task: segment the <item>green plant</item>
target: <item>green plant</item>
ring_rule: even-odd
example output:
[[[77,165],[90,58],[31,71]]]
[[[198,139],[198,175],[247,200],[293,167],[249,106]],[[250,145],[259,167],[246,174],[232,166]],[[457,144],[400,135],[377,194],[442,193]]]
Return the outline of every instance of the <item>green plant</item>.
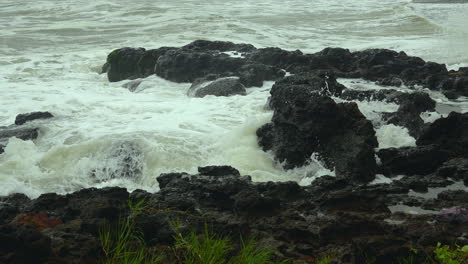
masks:
[[[468,245],[461,247],[457,245],[453,246],[455,247],[451,247],[448,245],[442,245],[441,243],[437,243],[436,249],[434,251],[435,259],[441,263],[444,264],[462,264],[467,263],[468,259]]]
[[[116,225],[105,224],[99,231],[99,237],[105,258],[100,262],[104,264],[155,264],[160,262],[161,258],[154,252],[147,248],[144,242],[143,235],[135,226],[135,217],[141,214],[144,210],[144,200],[134,203],[130,200],[128,204],[129,210],[128,217],[120,218]]]
[[[230,249],[230,241],[226,238],[217,235],[209,231],[207,225],[205,225],[205,229],[201,238],[193,231],[185,235],[178,231],[175,237],[175,248],[179,250],[185,264],[217,264],[224,263],[228,252]]]
[[[246,243],[241,237],[241,247],[237,255],[233,257],[229,260],[228,264],[284,264],[288,261],[276,262],[271,261],[274,251],[270,249],[259,246],[255,239],[251,238]]]
[[[331,256],[327,256],[329,255],[325,256],[319,259],[316,264],[330,264],[333,259],[333,257]]]
[[[205,224],[204,230],[200,236],[196,232],[192,231],[187,234],[183,234],[180,230],[180,222],[173,222],[172,225],[175,231],[175,243],[176,255],[180,255],[178,258],[181,263],[188,264],[284,264],[287,262],[275,262],[271,261],[273,251],[259,246],[253,238],[246,242],[241,238],[240,249],[236,252],[233,242],[226,236],[216,234]]]

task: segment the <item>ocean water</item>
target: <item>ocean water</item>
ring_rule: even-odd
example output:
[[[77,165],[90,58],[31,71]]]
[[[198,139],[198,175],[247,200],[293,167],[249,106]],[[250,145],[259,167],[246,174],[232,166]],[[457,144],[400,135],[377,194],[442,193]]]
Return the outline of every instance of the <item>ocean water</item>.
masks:
[[[35,111],[50,111],[56,118],[29,124],[40,127],[40,136],[35,142],[10,139],[4,153],[0,155],[0,195],[19,192],[35,197],[46,192],[65,193],[88,187],[121,186],[132,189],[159,190],[155,178],[161,173],[182,171],[194,173],[199,165],[231,165],[258,181],[295,181],[306,185],[319,176],[333,173],[314,161],[302,168],[286,171],[273,161],[272,154],[261,151],[256,142],[255,130],[270,120],[272,113],[263,109],[273,82],[266,82],[263,87],[248,89],[247,96],[191,98],[186,95],[190,84],[175,84],[154,76],[144,79],[135,94],[122,87],[127,81],[109,83],[106,76],[97,74],[108,53],[114,49],[126,46],[152,48],[163,46],[181,46],[197,39],[222,40],[252,44],[258,47],[275,46],[290,50],[300,49],[305,52],[316,52],[328,46],[359,50],[367,48],[390,48],[433,61],[447,63],[450,69],[468,65],[468,4],[417,4],[407,0],[315,0],[254,0],[209,0],[205,1],[185,0],[164,1],[158,0],[121,1],[117,0],[56,0],[18,1],[0,0],[0,105],[0,127],[12,124],[17,114]],[[380,147],[414,146],[414,140],[404,128],[382,124],[381,112],[396,111],[397,105],[370,101],[358,103],[361,111],[375,124]],[[464,112],[468,109],[465,97],[453,103],[435,91],[430,94],[439,104],[439,113],[424,113],[424,120],[430,122],[454,109]],[[383,89],[371,83],[360,80],[339,80],[352,89]],[[116,178],[111,176],[125,172],[130,177]]]

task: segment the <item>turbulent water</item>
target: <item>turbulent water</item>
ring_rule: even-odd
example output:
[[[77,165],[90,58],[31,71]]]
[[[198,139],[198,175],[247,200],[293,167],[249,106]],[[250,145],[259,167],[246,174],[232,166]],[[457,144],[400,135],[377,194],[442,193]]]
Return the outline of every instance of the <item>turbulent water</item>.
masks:
[[[12,138],[0,158],[0,195],[21,192],[33,197],[45,192],[68,192],[91,186],[125,186],[131,190],[138,188],[154,191],[158,189],[155,179],[160,173],[180,171],[195,172],[199,165],[231,165],[258,181],[278,181],[293,180],[307,185],[314,177],[332,173],[314,162],[305,167],[286,172],[257,146],[255,130],[270,120],[272,113],[263,109],[273,82],[265,83],[264,87],[248,89],[247,96],[191,98],[185,96],[190,84],[175,84],[154,76],[144,80],[135,94],[121,87],[127,82],[109,83],[106,76],[97,74],[109,51],[123,46],[153,48],[164,46],[181,46],[197,39],[220,40],[249,43],[259,47],[275,46],[290,50],[299,49],[305,52],[315,52],[329,46],[358,50],[368,48],[391,48],[434,61],[447,63],[450,69],[468,64],[468,17],[468,5],[417,4],[407,0],[283,0],[209,0],[205,1],[185,0],[162,1],[158,0],[121,1],[117,0],[57,0],[17,1],[0,0],[0,76],[1,98],[0,127],[12,124],[17,114],[35,111],[49,111],[55,115],[55,119],[33,122],[41,128],[39,138],[33,142]],[[380,112],[396,111],[397,105],[372,102],[359,103],[360,110],[375,124],[380,147],[414,145],[415,140],[401,127],[382,124]],[[450,102],[437,92],[431,94],[439,103],[440,113],[424,113],[424,119],[429,122],[454,109],[464,112],[468,105],[463,98],[456,102]],[[382,89],[371,83],[357,80],[339,80],[347,86],[356,89]],[[133,176],[113,179],[112,175],[129,170]]]

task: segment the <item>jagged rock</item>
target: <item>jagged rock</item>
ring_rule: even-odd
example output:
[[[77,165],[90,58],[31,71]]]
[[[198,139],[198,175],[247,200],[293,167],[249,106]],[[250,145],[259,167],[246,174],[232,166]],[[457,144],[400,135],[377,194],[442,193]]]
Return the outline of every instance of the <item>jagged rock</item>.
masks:
[[[453,184],[454,182],[450,180],[445,179],[433,174],[427,175],[416,175],[406,176],[396,182],[413,190],[417,192],[425,193],[428,192],[428,188],[445,187]]]
[[[5,146],[0,144],[0,153],[1,155],[4,151]]]
[[[51,252],[51,239],[33,228],[28,226],[22,225],[7,224],[9,225],[0,225],[0,263],[11,263],[36,264],[47,263],[47,260]]]
[[[264,80],[275,80],[285,74],[273,66],[263,65],[241,58],[235,58],[223,53],[221,53],[217,50],[193,49],[182,48],[178,50],[171,50],[167,52],[158,59],[155,70],[156,74],[161,77],[168,80],[178,82],[193,82],[198,78],[202,78],[209,74],[216,74],[221,77],[236,76],[240,76],[241,83],[247,87],[256,86],[261,86]]]
[[[379,150],[377,154],[381,160],[381,164],[380,166],[383,174],[391,176],[402,175],[424,175],[435,172],[443,163],[449,159],[448,153],[435,145],[426,145],[428,146],[393,148],[383,149]]]
[[[238,170],[230,166],[207,166],[203,167],[198,167],[198,171],[200,175],[209,176],[235,176],[240,177],[240,174]]]
[[[451,157],[464,156],[468,155],[468,113],[461,114],[461,113],[452,112],[445,118],[441,118],[432,123],[422,134],[415,143],[419,146],[434,144],[439,145],[441,149],[449,152]]]
[[[418,92],[414,92],[416,93],[407,94],[405,98],[400,105],[397,111],[393,113],[387,113],[383,115],[383,118],[387,123],[392,124],[399,126],[406,127],[408,130],[410,135],[417,139],[420,136],[425,127],[424,121],[420,116],[422,112],[431,111],[435,111],[436,104],[434,100],[430,98],[429,94]]]
[[[380,90],[364,90],[366,91],[345,89],[340,97],[346,100],[358,100],[362,101],[367,100],[367,101],[372,100],[389,102],[398,104],[400,105],[397,111],[392,113],[383,113],[382,119],[388,123],[408,128],[409,134],[417,139],[425,127],[425,124],[423,120],[420,116],[422,112],[431,111],[435,111],[436,102],[427,94],[422,92],[406,93],[390,89]]]
[[[436,199],[425,200],[421,206],[423,209],[436,210],[440,210],[444,208],[452,208],[456,207],[461,208],[468,208],[468,192],[461,190],[448,190],[442,192],[438,194]]]
[[[62,220],[63,224],[48,227],[41,232],[23,225],[0,225],[0,262],[7,259],[6,263],[96,263],[102,256],[97,229],[105,223],[113,223],[129,214],[127,203],[130,197],[135,202],[145,199],[144,208],[134,220],[147,245],[158,248],[172,247],[174,240],[174,220],[179,222],[179,232],[202,231],[207,224],[216,234],[230,234],[235,241],[240,237],[255,237],[259,243],[266,244],[273,249],[278,260],[288,258],[297,263],[305,263],[327,252],[334,252],[336,259],[353,264],[362,263],[366,260],[362,253],[363,247],[382,263],[395,263],[395,257],[405,255],[408,245],[415,247],[434,246],[437,242],[452,243],[463,241],[466,231],[465,222],[437,220],[437,228],[433,228],[434,216],[426,215],[391,214],[387,206],[405,201],[408,197],[402,183],[371,185],[360,185],[346,179],[327,176],[320,178],[309,187],[302,187],[294,182],[281,182],[253,183],[248,176],[241,176],[237,170],[229,166],[199,167],[199,174],[176,173],[164,174],[157,178],[160,184],[160,191],[153,194],[138,190],[130,195],[123,188],[87,189],[65,195],[45,194],[34,200],[15,195],[0,199],[0,205],[5,201],[15,208],[13,214],[21,215],[26,213],[43,214]],[[447,200],[446,206],[465,198],[466,193],[441,193],[438,198]],[[4,213],[5,208],[0,206],[0,217],[12,218]],[[386,222],[390,218],[399,221],[398,226]],[[5,219],[0,219],[0,223],[5,223]]]
[[[88,264],[95,264],[100,263],[99,261],[101,257],[102,248],[101,243],[98,238],[90,234],[80,232],[79,230],[73,229],[69,226],[53,229],[48,229],[42,233],[51,239],[51,252],[53,263]]]
[[[137,63],[137,68],[141,77],[146,77],[155,74],[155,69],[156,63],[159,57],[163,55],[168,51],[177,49],[178,48],[168,47],[160,47],[162,48],[146,50],[142,56],[139,59]]]
[[[191,87],[189,88],[188,93],[189,96],[198,97],[203,97],[208,95],[221,96],[241,95],[245,95],[246,93],[245,87],[241,83],[238,77],[230,77],[218,78],[212,75],[207,76],[207,77],[195,80]]]
[[[420,58],[409,56],[403,52],[384,49],[371,49],[354,52],[341,48],[326,48],[319,52],[312,54],[303,54],[300,50],[288,51],[274,47],[258,49],[249,44],[235,44],[231,42],[198,40],[180,48],[164,47],[157,49],[150,50],[127,48],[118,49],[109,54],[107,62],[103,67],[103,72],[108,72],[109,81],[115,81],[145,77],[155,73],[161,77],[175,82],[192,82],[197,78],[202,78],[208,74],[217,74],[222,77],[237,76],[241,78],[241,82],[245,87],[260,86],[264,80],[275,80],[282,76],[282,69],[294,74],[322,70],[333,72],[339,77],[352,78],[362,78],[375,81],[382,85],[402,86],[403,84],[409,86],[421,85],[432,90],[441,90],[453,97],[461,95],[468,95],[468,73],[462,68],[457,71],[447,71],[445,65],[432,62],[427,62]],[[239,55],[234,58],[230,56],[228,52],[235,52]]]
[[[17,125],[21,125],[25,123],[33,120],[42,119],[46,119],[54,117],[51,113],[47,112],[30,112],[32,113],[21,114],[17,115],[15,120],[15,124]]]
[[[438,169],[436,173],[438,176],[443,177],[449,177],[455,180],[463,180],[466,186],[467,184],[468,186],[468,159],[466,158],[454,158],[442,164]]]
[[[311,92],[315,92],[321,95],[328,96],[339,96],[346,87],[343,85],[337,82],[333,72],[319,71],[316,72],[304,73],[288,76],[280,80],[276,81],[272,88],[271,94],[273,95],[269,99],[269,104],[272,109],[275,109],[275,104],[280,104],[277,107],[282,104],[284,104],[287,102],[281,102],[282,98],[273,96],[277,91],[281,92],[280,89],[294,89],[294,87],[301,89],[303,88],[308,90]],[[279,102],[275,102],[276,99]]]
[[[325,95],[329,91],[338,93],[340,86],[334,86],[332,80],[323,78],[321,82],[316,82],[318,75],[311,84],[301,84],[290,83],[287,78],[275,84],[271,90],[271,98],[269,104],[274,111],[272,122],[261,127],[257,132],[259,144],[265,151],[272,150],[277,160],[285,163],[284,167],[288,169],[305,165],[313,153],[319,153],[319,159],[323,161],[328,168],[335,169],[336,176],[343,177],[350,177],[357,181],[365,182],[374,179],[375,171],[374,149],[378,145],[372,125],[362,114],[355,103],[345,103],[337,104],[329,97]],[[328,91],[322,90],[328,81]]]

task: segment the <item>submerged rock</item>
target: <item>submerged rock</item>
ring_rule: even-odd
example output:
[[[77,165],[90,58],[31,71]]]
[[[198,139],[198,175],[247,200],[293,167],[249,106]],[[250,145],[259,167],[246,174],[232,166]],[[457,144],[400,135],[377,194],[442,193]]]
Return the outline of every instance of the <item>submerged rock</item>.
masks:
[[[286,78],[276,83],[271,90],[270,106],[274,111],[272,122],[265,125],[257,130],[258,142],[264,151],[272,150],[277,160],[284,163],[285,168],[290,169],[306,165],[312,154],[317,153],[319,160],[324,162],[327,168],[334,169],[337,176],[350,178],[359,182],[367,182],[374,179],[376,166],[373,149],[378,145],[372,125],[362,114],[355,103],[346,103],[336,104],[327,94],[340,92],[342,86],[336,83],[334,79],[317,76],[311,77],[305,79],[299,78],[300,82],[294,82],[297,78]],[[313,80],[313,82],[305,82],[301,80]]]
[[[215,75],[209,75],[207,77],[195,80],[190,88],[189,87],[188,94],[189,96],[198,97],[204,97],[208,95],[221,96],[241,95],[245,95],[246,91],[245,87],[241,83],[239,77],[229,77],[219,78]]]
[[[22,125],[26,123],[27,122],[39,119],[46,119],[55,117],[50,113],[48,112],[30,112],[32,113],[21,114],[17,115],[15,120],[15,124],[18,125]]]
[[[38,134],[39,128],[19,127],[9,127],[4,129],[0,129],[0,141],[5,141],[9,139],[7,138],[14,137],[24,140],[32,140],[37,138]]]

